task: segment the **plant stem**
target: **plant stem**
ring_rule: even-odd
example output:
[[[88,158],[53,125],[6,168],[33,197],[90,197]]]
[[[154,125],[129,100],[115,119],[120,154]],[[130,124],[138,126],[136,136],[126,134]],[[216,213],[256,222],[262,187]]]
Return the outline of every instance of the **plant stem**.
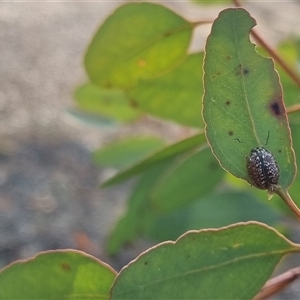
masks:
[[[265,284],[261,290],[254,298],[254,300],[260,300],[267,299],[273,295],[274,295],[285,288],[288,285],[293,282],[300,277],[300,269],[299,267],[290,270],[278,276],[271,279]]]
[[[287,112],[288,114],[295,113],[300,111],[300,104],[296,104],[287,108]]]
[[[287,64],[280,56],[275,49],[268,45],[265,41],[256,31],[252,29],[251,33],[255,40],[268,52],[271,56],[282,68],[290,77],[297,85],[299,88],[300,86],[300,79],[296,72],[289,66]],[[233,0],[233,4],[234,3],[236,7],[238,7],[242,6],[239,0]]]
[[[291,210],[296,216],[300,221],[300,211],[299,209],[290,196],[287,190],[283,190],[283,189],[279,187],[275,189],[275,193],[282,198],[282,199]]]

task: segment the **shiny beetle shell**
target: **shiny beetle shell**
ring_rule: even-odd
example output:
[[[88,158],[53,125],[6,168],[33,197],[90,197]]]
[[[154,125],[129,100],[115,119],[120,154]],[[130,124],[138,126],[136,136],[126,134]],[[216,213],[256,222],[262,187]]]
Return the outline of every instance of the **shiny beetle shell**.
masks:
[[[251,184],[260,189],[266,189],[271,192],[274,190],[278,183],[280,176],[279,168],[273,155],[269,151],[262,147],[258,147],[251,150],[250,156],[247,159],[247,169]]]

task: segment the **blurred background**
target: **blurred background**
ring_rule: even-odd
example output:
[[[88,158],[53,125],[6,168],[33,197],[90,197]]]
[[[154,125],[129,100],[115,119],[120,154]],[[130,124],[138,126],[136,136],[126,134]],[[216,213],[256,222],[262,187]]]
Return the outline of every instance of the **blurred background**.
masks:
[[[41,251],[52,249],[71,248],[79,249],[96,256],[111,265],[117,270],[153,243],[147,239],[138,241],[113,258],[109,257],[104,250],[107,237],[117,220],[123,213],[132,182],[107,189],[99,189],[99,183],[110,176],[113,170],[96,167],[91,161],[90,156],[91,152],[118,137],[136,133],[147,133],[164,137],[169,141],[177,140],[186,134],[182,128],[174,124],[147,117],[135,123],[115,128],[99,128],[80,122],[71,112],[74,107],[73,92],[76,86],[87,80],[83,64],[83,57],[93,35],[105,19],[119,6],[127,1],[87,2],[0,2],[0,261],[0,268],[17,259],[22,259],[30,257]],[[300,2],[268,2],[252,1],[244,5],[258,22],[257,30],[274,47],[284,38],[298,34],[300,30],[299,14],[300,10]],[[226,5],[218,4],[211,6],[185,2],[158,1],[190,20],[214,19]],[[210,25],[197,29],[190,51],[203,50]]]

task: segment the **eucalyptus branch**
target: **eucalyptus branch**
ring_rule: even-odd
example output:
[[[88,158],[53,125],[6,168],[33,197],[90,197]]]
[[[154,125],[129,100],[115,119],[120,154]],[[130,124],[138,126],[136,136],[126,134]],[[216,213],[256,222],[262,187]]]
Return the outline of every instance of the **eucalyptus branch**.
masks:
[[[269,280],[263,287],[259,293],[255,296],[253,300],[262,300],[267,299],[271,296],[274,295],[285,288],[288,285],[295,281],[295,280],[299,278],[300,274],[300,267],[299,267],[292,269],[280,275]]]

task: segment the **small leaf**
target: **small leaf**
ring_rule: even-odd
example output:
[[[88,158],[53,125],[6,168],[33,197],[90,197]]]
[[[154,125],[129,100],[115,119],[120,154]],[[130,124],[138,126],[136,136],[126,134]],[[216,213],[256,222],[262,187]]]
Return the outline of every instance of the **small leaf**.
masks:
[[[84,85],[77,88],[74,94],[74,97],[78,108],[90,114],[103,116],[108,118],[112,118],[118,121],[125,122],[129,122],[135,120],[140,116],[140,112],[129,105],[129,101],[126,97],[124,92],[120,90],[114,89],[102,89],[92,84],[88,83]]]
[[[163,161],[167,159],[178,155],[193,149],[202,145],[205,141],[205,137],[202,131],[201,133],[181,141],[173,144],[161,150],[150,156],[141,162],[134,165],[120,172],[114,176],[103,183],[102,182],[102,186],[105,187],[115,184],[119,183],[132,177],[158,164],[163,163]]]
[[[255,22],[245,10],[241,8],[223,10],[213,24],[211,33],[207,41],[204,68],[204,84],[205,94],[203,100],[203,115],[206,125],[206,134],[213,152],[220,162],[221,166],[237,177],[249,181],[245,158],[250,154],[251,149],[258,147],[264,147],[272,153],[279,166],[280,174],[279,183],[283,189],[287,189],[294,179],[295,173],[295,159],[291,145],[290,130],[288,125],[286,112],[283,101],[282,91],[278,75],[274,68],[273,60],[260,56],[255,50],[255,46],[249,41],[249,34]]]
[[[200,112],[201,110],[201,104],[199,100],[203,96],[202,77],[202,70],[201,66],[203,61],[203,53],[197,53],[189,56],[183,64],[167,74],[151,80],[141,80],[138,85],[129,91],[130,95],[137,107],[146,112],[165,119],[169,119],[181,124],[196,127],[204,127]]]
[[[54,251],[49,251],[41,253],[32,259],[24,261],[18,261],[1,271],[0,276],[0,299],[12,299],[16,300],[33,299],[110,299],[109,292],[115,278],[116,272],[112,268],[93,257],[78,251],[70,250],[58,250]]]
[[[105,146],[105,147],[95,151],[93,154],[93,160],[97,165],[104,166],[119,168],[121,169],[129,166],[139,161],[154,152],[163,147],[165,143],[163,140],[153,137],[133,137],[121,140]]]
[[[158,211],[163,212],[170,211],[187,204],[203,196],[213,189],[218,182],[222,179],[224,172],[219,166],[212,154],[209,148],[205,148],[182,161],[177,164],[171,166],[159,179],[151,193],[150,197],[154,206]]]
[[[156,246],[141,255],[121,271],[117,277],[111,292],[111,299],[252,299],[270,277],[276,265],[284,255],[293,252],[300,251],[300,246],[291,243],[273,229],[263,224],[252,222],[248,222],[222,228],[218,230],[214,229],[199,231],[191,231],[182,236],[175,242],[166,242]]]
[[[85,59],[85,64],[87,72],[92,81],[96,84],[103,87],[131,87],[135,85],[140,78],[154,78],[172,69],[182,62],[186,56],[192,33],[193,25],[182,18],[170,10],[162,6],[149,3],[130,3],[119,8],[105,21],[96,34],[87,52]]]

